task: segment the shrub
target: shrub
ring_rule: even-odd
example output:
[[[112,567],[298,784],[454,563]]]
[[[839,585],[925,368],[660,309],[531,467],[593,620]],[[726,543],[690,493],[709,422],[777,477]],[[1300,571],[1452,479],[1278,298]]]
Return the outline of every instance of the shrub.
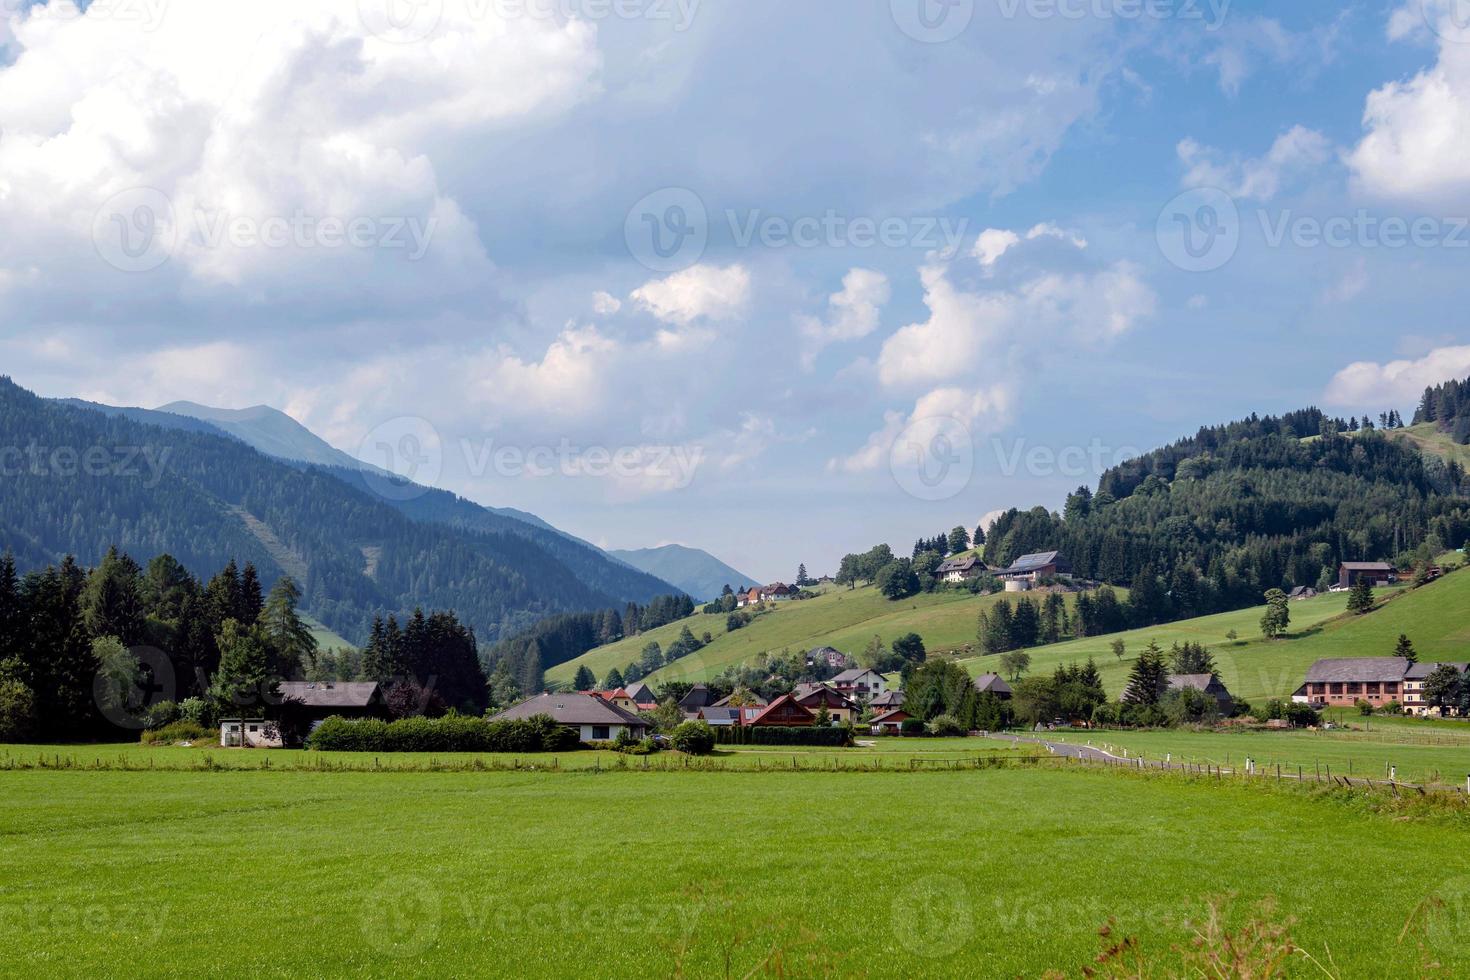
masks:
[[[160,729],[180,719],[180,708],[174,701],[162,701],[148,707],[145,711],[143,720],[145,729]],[[201,724],[196,720],[194,724]]]
[[[187,720],[179,720],[164,725],[156,729],[149,728],[143,732],[141,738],[142,743],[153,745],[166,745],[181,742],[212,742],[219,738],[217,734],[195,722]]]
[[[798,727],[792,728],[776,726],[743,727],[725,726],[715,729],[716,741],[720,744],[749,745],[777,745],[835,747],[844,747],[850,745],[852,740],[852,729],[849,724],[822,728],[814,727]]]
[[[703,721],[686,721],[677,727],[672,734],[671,739],[674,749],[692,755],[707,755],[713,751],[716,737],[714,731],[708,723]]]
[[[37,715],[34,694],[31,688],[15,676],[0,677],[0,741],[12,742],[25,740],[33,734]]]
[[[954,715],[942,714],[929,721],[929,730],[932,735],[943,737],[963,736],[969,734],[966,728]]]
[[[923,721],[916,718],[908,718],[901,722],[900,727],[901,734],[905,736],[923,736],[926,732],[926,727]]]
[[[578,734],[544,715],[526,719],[494,721],[484,718],[452,714],[441,718],[411,717],[389,723],[378,719],[350,720],[335,716],[324,721],[313,731],[308,741],[309,748],[322,751],[383,752],[489,752],[528,753],[569,751],[579,744]]]
[[[1373,715],[1375,710],[1373,705],[1365,699],[1360,698],[1355,701],[1355,707],[1363,717],[1369,716]]]
[[[1121,718],[1120,706],[1112,703],[1105,703],[1095,707],[1091,721],[1096,726],[1115,726],[1120,724]]]
[[[205,727],[209,727],[214,719],[208,702],[204,699],[196,697],[190,697],[179,703],[179,719],[190,721]]]
[[[1292,727],[1305,727],[1315,725],[1320,721],[1317,712],[1309,704],[1293,703],[1285,706],[1283,716]]]

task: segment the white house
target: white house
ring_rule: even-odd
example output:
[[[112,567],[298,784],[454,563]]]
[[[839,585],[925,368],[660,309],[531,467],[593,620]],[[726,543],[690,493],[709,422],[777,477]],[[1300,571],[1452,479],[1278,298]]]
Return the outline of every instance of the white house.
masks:
[[[856,668],[841,672],[828,682],[831,687],[850,698],[857,699],[870,700],[888,692],[889,688],[887,679],[882,675],[870,669]]]
[[[283,748],[283,741],[279,730],[276,725],[263,719],[224,719],[221,723],[220,746],[226,748]]]
[[[520,703],[494,716],[491,721],[528,719],[540,715],[547,715],[560,725],[577,730],[582,742],[595,742],[615,740],[626,729],[635,737],[641,738],[648,734],[649,725],[639,717],[599,697],[577,693],[545,693]]]

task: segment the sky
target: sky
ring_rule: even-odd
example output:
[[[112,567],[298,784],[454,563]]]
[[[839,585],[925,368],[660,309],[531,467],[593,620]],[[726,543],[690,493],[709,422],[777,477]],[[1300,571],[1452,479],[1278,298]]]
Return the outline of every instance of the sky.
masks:
[[[182,399],[228,408],[272,404],[347,452],[489,505],[522,508],[607,548],[696,545],[759,579],[832,571],[843,553],[977,524],[1006,507],[1051,506],[1116,462],[1216,422],[1315,404],[1342,414],[1411,411],[1424,386],[1470,373],[1470,8],[1460,0],[1272,4],[1219,0],[261,0],[94,0],[87,8],[11,0],[0,11],[0,371],[41,394],[151,407]]]

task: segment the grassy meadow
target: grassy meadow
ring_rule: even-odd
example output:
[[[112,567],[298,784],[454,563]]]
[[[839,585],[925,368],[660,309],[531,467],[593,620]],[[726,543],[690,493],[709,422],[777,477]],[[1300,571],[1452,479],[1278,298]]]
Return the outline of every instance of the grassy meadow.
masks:
[[[1299,955],[1289,966],[1292,976],[1417,976],[1425,959],[1437,959],[1451,976],[1470,973],[1470,865],[1464,811],[1394,816],[1300,791],[1081,769],[1006,769],[975,772],[858,773],[552,772],[424,773],[0,771],[0,917],[7,975],[104,977],[368,975],[549,976],[1037,976],[1052,968],[1079,977],[1099,950],[1098,928],[1111,919],[1151,957],[1187,945],[1212,896],[1233,892],[1225,924],[1238,929],[1264,901],[1318,965]]]

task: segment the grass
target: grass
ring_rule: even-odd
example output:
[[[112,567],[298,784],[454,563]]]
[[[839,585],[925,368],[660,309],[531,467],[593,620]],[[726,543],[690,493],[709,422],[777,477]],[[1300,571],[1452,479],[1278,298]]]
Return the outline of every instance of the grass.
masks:
[[[1095,659],[1111,697],[1120,697],[1138,652],[1153,639],[1166,651],[1176,642],[1197,641],[1211,648],[1222,680],[1233,695],[1254,703],[1272,697],[1287,697],[1301,684],[1310,665],[1321,658],[1392,656],[1400,633],[1413,639],[1421,660],[1470,659],[1464,652],[1470,639],[1470,574],[1459,572],[1417,590],[1397,588],[1378,591],[1381,606],[1368,616],[1346,615],[1347,594],[1331,594],[1291,604],[1292,626],[1287,636],[1271,642],[1260,635],[1259,623],[1264,607],[1178,622],[1114,635],[1084,639],[1030,650],[1032,673],[1050,672],[1059,664]],[[961,661],[972,674],[999,671],[997,656],[980,656]],[[1111,643],[1119,638],[1125,642],[1126,656],[1121,662],[1111,653]],[[1233,629],[1240,637],[1233,642],[1225,638]]]
[[[319,649],[324,650],[339,648],[355,649],[354,645],[336,633],[324,624],[308,616],[303,616],[303,620],[310,629]]]
[[[1361,729],[1362,718],[1357,718],[1358,730],[1307,732],[1104,731],[1046,736],[1051,739],[1092,745],[1120,755],[1125,748],[1130,756],[1158,760],[1169,754],[1174,762],[1233,767],[1242,765],[1248,756],[1268,772],[1280,765],[1284,774],[1295,774],[1299,766],[1309,776],[1328,766],[1333,774],[1386,780],[1390,766],[1396,767],[1399,781],[1463,787],[1470,770],[1470,726],[1461,726],[1460,732],[1412,728],[1372,721],[1370,730]]]
[[[1440,456],[1447,461],[1458,461],[1462,466],[1470,467],[1470,446],[1456,444],[1451,435],[1440,430],[1436,423],[1425,423],[1398,430],[1389,430],[1388,435],[1393,438],[1408,442],[1421,452]]]
[[[693,617],[594,650],[573,661],[550,669],[546,674],[548,682],[570,682],[580,666],[586,665],[600,681],[614,666],[620,669],[637,660],[643,648],[653,641],[667,649],[686,624],[697,637],[710,631],[714,641],[698,652],[660,670],[649,679],[653,684],[671,680],[706,681],[730,666],[751,660],[762,652],[804,651],[827,644],[854,655],[863,649],[875,634],[888,643],[910,631],[921,635],[932,652],[974,652],[979,612],[997,603],[999,596],[974,596],[967,592],[944,591],[892,602],[871,586],[852,590],[836,588],[810,600],[777,603],[744,628],[731,633],[726,631],[726,616],[697,613]],[[1076,599],[1069,597],[1069,611]]]
[[[5,772],[6,805],[0,815],[0,906],[7,974],[39,976],[408,975],[513,976],[1036,976],[1053,967],[1079,977],[1098,950],[1097,930],[1107,919],[1154,954],[1186,942],[1212,895],[1234,892],[1229,921],[1240,926],[1257,903],[1272,897],[1300,945],[1341,976],[1416,975],[1420,954],[1399,932],[1432,895],[1445,904],[1429,919],[1423,942],[1453,976],[1470,972],[1464,915],[1470,908],[1470,866],[1462,822],[1448,816],[1393,819],[1295,791],[1068,769],[886,774],[794,773],[605,773]],[[1321,975],[1299,959],[1296,974]]]

